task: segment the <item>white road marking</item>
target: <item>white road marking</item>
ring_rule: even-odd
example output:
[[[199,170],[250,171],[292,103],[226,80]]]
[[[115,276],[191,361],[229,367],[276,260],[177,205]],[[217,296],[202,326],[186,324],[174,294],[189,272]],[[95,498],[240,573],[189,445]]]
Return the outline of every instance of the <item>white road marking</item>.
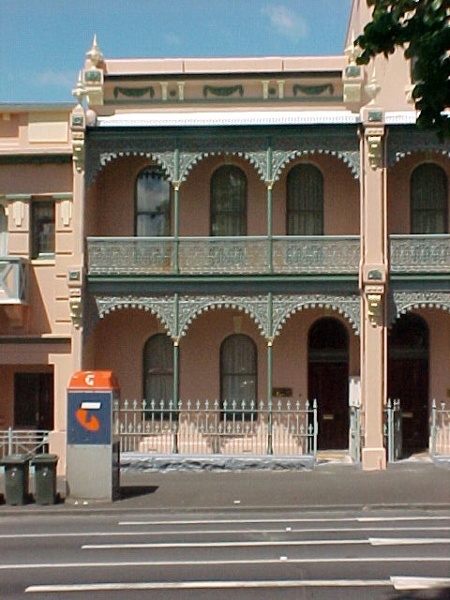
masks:
[[[396,590],[417,590],[435,588],[442,588],[450,586],[450,578],[441,578],[419,577],[406,577],[394,576],[390,578],[393,585]]]
[[[29,586],[25,591],[29,593],[51,593],[109,591],[152,590],[182,590],[209,589],[274,588],[319,587],[380,587],[391,586],[390,580],[275,580],[271,581],[196,581],[160,582],[114,583],[78,584],[64,585],[37,585]]]
[[[262,559],[234,559],[208,560],[200,559],[196,560],[144,561],[96,561],[69,563],[32,563],[4,564],[0,565],[0,571],[43,569],[65,569],[90,568],[94,569],[109,567],[113,568],[126,567],[148,567],[199,566],[252,565],[275,565],[280,564],[280,558]],[[314,564],[319,563],[323,564],[334,563],[411,563],[411,557],[404,557],[390,556],[388,557],[353,557],[331,558],[289,558],[287,562],[295,564]],[[450,557],[415,557],[413,562],[430,563],[450,563]]]
[[[213,542],[182,542],[174,543],[170,542],[152,543],[99,544],[90,544],[82,545],[81,548],[87,550],[140,549],[153,549],[216,548],[253,547],[294,546],[313,546],[336,545],[355,545],[370,544],[367,538],[362,540],[301,540],[271,541],[267,540],[261,541],[228,541]]]
[[[450,538],[369,538],[369,543],[375,546],[398,545],[413,545],[436,544],[450,544]]]
[[[450,516],[409,516],[387,517],[378,516],[376,517],[360,517],[356,518],[357,521],[362,522],[372,522],[387,521],[391,522],[398,521],[411,521],[446,520],[450,520]]]
[[[141,526],[148,525],[152,526],[161,525],[187,525],[212,524],[216,525],[223,524],[235,524],[239,523],[243,524],[280,523],[288,524],[297,523],[316,523],[339,522],[351,522],[382,521],[386,522],[401,521],[424,521],[445,520],[450,521],[450,516],[439,516],[429,515],[431,516],[403,517],[340,517],[318,518],[289,518],[291,517],[279,518],[241,519],[240,518],[226,519],[201,519],[179,520],[149,520],[119,521],[119,526]]]
[[[371,532],[375,531],[404,532],[435,531],[446,532],[450,531],[450,526],[412,527],[380,527],[375,526],[371,527],[314,528],[296,528],[288,527],[281,529],[216,529],[200,530],[196,529],[184,530],[134,531],[136,530],[109,532],[100,531],[70,532],[63,533],[57,532],[27,533],[21,534],[0,534],[0,539],[19,539],[62,538],[69,537],[73,538],[82,537],[140,537],[144,536],[155,537],[160,535],[165,536],[195,535],[200,536],[206,535],[229,534],[256,534],[301,533],[312,533],[316,532],[323,533]]]

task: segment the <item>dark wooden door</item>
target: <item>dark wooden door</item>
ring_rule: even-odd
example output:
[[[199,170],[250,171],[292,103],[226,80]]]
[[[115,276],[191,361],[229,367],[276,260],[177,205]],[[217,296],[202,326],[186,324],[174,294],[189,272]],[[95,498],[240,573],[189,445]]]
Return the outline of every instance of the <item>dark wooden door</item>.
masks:
[[[402,455],[408,455],[415,452],[425,450],[428,446],[428,360],[419,358],[396,358],[390,360],[389,369],[388,397],[392,399],[399,399],[402,419]]]
[[[413,313],[408,313],[400,318],[395,324],[389,334],[388,385],[388,397],[392,400],[400,400],[402,432],[402,445],[401,454],[406,455],[426,449],[428,445],[429,419],[428,396],[429,374],[429,332],[427,323],[423,318]]]
[[[344,362],[310,362],[308,372],[309,389],[307,394],[312,400],[316,399],[318,404],[318,450],[335,449],[347,449],[349,444],[349,419],[348,396],[348,364]]]
[[[14,426],[17,428],[31,428],[41,430],[52,430],[54,417],[53,412],[54,407],[53,396],[53,373],[27,373],[16,373],[14,381],[14,392],[15,396],[14,403]]]

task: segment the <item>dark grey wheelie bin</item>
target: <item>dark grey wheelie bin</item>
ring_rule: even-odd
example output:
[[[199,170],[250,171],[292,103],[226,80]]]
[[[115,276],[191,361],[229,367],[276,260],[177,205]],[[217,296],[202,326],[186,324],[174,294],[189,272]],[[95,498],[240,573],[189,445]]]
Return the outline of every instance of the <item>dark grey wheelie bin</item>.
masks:
[[[55,504],[57,498],[56,487],[57,479],[56,472],[56,468],[58,460],[58,456],[51,454],[41,454],[33,457],[31,464],[35,470],[35,485],[34,498],[36,503],[42,505]]]
[[[13,454],[4,457],[0,462],[0,465],[4,467],[5,474],[4,478],[5,486],[5,495],[6,503],[12,505],[22,505],[27,503],[29,499],[29,466],[30,456],[21,454]]]

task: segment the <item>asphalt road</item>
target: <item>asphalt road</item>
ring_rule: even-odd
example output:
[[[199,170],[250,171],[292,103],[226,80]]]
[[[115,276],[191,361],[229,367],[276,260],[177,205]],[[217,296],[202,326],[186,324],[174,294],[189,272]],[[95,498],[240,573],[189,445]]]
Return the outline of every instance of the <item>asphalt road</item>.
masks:
[[[284,599],[343,599],[372,600],[428,598],[443,600],[450,598],[450,511],[437,509],[346,511],[244,511],[237,507],[228,511],[209,512],[135,511],[91,511],[6,513],[2,515],[0,534],[0,596],[3,600],[22,599],[32,600],[123,599],[182,600],[191,598],[214,600],[233,598],[267,600],[274,597]]]

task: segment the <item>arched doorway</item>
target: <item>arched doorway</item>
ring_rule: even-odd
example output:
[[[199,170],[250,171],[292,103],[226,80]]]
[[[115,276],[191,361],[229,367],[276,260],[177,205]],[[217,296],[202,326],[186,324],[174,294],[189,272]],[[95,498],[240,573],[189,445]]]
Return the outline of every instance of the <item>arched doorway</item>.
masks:
[[[426,449],[428,445],[428,412],[429,356],[429,331],[428,326],[424,319],[412,313],[408,313],[400,318],[389,332],[388,345],[388,397],[393,400],[399,398],[402,417],[402,454],[406,455]]]
[[[318,449],[347,449],[349,444],[349,423],[348,390],[349,364],[348,366],[349,343],[347,331],[344,325],[338,319],[326,317],[316,321],[310,329],[308,336],[308,396],[310,400],[317,400],[319,429],[318,436]]]

